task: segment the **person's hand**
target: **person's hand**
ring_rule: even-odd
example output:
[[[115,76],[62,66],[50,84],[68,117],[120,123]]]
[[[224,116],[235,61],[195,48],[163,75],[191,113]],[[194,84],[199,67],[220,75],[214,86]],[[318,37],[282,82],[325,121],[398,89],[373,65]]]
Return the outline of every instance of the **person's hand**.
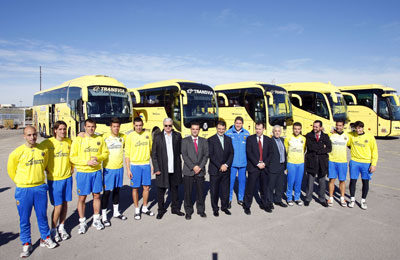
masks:
[[[159,171],[155,172],[152,172],[154,173],[152,174],[159,175],[162,173]]]
[[[258,168],[262,170],[263,169],[265,168],[265,163],[261,162],[257,165]]]
[[[99,164],[96,159],[92,159],[88,161],[87,164],[89,166],[97,166]]]
[[[196,174],[200,173],[201,169],[200,167],[196,165],[196,166],[193,167],[193,170],[195,173]]]
[[[82,138],[86,137],[85,136],[85,132],[79,132],[78,136]]]
[[[95,156],[91,156],[91,159],[93,159],[97,161],[98,161],[98,158]]]
[[[372,166],[372,164],[369,169],[369,172],[374,173],[376,169],[376,166]]]
[[[286,176],[288,172],[287,168],[284,172],[284,173]]]
[[[127,175],[129,179],[132,179],[133,175],[131,171],[130,170],[129,168],[127,171]]]
[[[223,172],[227,171],[227,169],[228,169],[226,165],[225,164],[220,167],[220,171]]]

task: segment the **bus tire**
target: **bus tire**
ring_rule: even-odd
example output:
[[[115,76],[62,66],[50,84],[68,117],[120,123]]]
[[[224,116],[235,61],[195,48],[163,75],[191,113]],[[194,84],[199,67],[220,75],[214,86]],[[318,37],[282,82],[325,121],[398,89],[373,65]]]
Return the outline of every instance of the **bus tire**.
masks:
[[[152,140],[154,140],[155,135],[161,132],[161,130],[157,127],[153,129],[152,134]]]
[[[42,137],[47,138],[46,125],[43,125],[43,133]]]
[[[69,126],[68,131],[68,138],[72,139],[71,138],[71,128]]]
[[[39,129],[39,134],[42,138],[43,137],[43,133],[42,130],[41,125],[40,123],[38,127]]]

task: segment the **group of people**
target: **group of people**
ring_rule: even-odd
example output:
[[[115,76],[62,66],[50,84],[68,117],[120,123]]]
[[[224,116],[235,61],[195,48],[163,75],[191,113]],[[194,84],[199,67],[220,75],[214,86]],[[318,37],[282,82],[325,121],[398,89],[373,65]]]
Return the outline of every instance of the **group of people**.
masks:
[[[39,246],[53,248],[61,241],[70,237],[64,226],[67,213],[68,202],[72,200],[72,172],[76,169],[79,223],[78,234],[85,234],[88,229],[85,216],[85,203],[87,195],[93,194],[93,225],[98,231],[112,225],[107,215],[110,196],[112,201],[113,217],[120,220],[128,219],[119,210],[119,192],[123,184],[124,162],[130,183],[134,205],[134,220],[140,220],[142,215],[155,216],[148,206],[149,191],[151,186],[151,172],[155,175],[158,206],[157,219],[162,219],[167,210],[165,204],[165,195],[168,188],[171,200],[171,213],[190,220],[194,212],[192,197],[193,189],[196,185],[196,211],[201,218],[206,218],[204,186],[207,161],[210,180],[210,196],[213,215],[219,217],[219,209],[227,215],[231,215],[234,184],[238,176],[238,204],[243,207],[245,214],[250,215],[254,194],[260,192],[260,208],[271,214],[276,206],[285,207],[304,204],[300,198],[303,175],[307,173],[306,193],[304,205],[308,207],[312,199],[315,178],[319,183],[319,201],[324,207],[333,206],[334,181],[339,177],[340,203],[343,207],[354,207],[356,182],[360,174],[363,182],[361,208],[367,209],[366,199],[372,174],[376,168],[378,153],[375,138],[364,131],[362,122],[355,122],[355,132],[344,133],[344,122],[337,121],[335,130],[327,134],[322,131],[322,121],[315,121],[311,132],[303,136],[301,123],[296,122],[293,126],[293,133],[285,138],[281,137],[282,128],[278,125],[273,127],[272,138],[264,135],[265,125],[261,122],[256,123],[254,136],[243,128],[243,118],[237,117],[232,128],[226,131],[226,122],[217,121],[217,133],[207,140],[199,136],[200,123],[191,122],[191,135],[185,138],[173,130],[173,119],[164,118],[162,131],[153,135],[144,129],[142,120],[139,116],[133,120],[133,131],[128,135],[120,133],[120,122],[116,117],[111,120],[109,134],[95,135],[96,122],[91,119],[85,121],[85,132],[80,133],[73,141],[66,137],[67,123],[58,120],[54,125],[54,136],[38,144],[36,128],[29,126],[24,129],[25,144],[21,145],[10,154],[8,164],[8,174],[16,184],[15,197],[20,218],[20,238],[23,246],[20,257],[28,257],[32,251],[30,224],[31,210],[35,208],[41,237]],[[347,147],[351,148],[350,173],[350,203],[345,200],[345,182],[347,174]],[[53,208],[50,230],[47,218],[47,192]],[[184,213],[180,208],[178,187],[184,183]],[[325,183],[327,174],[329,178],[329,200],[325,198]],[[143,187],[143,203],[139,207],[139,190]],[[285,188],[287,200],[283,202]]]

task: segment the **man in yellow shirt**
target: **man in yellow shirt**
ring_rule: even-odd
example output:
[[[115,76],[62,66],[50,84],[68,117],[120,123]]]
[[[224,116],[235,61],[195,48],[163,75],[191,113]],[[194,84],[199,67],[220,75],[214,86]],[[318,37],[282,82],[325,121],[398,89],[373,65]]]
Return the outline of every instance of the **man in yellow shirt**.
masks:
[[[103,137],[107,146],[109,152],[109,156],[103,163],[103,181],[104,189],[101,203],[102,213],[102,218],[104,226],[111,226],[110,222],[107,218],[107,208],[109,200],[110,194],[112,191],[113,209],[113,217],[118,218],[122,220],[127,220],[127,217],[123,215],[119,212],[119,193],[120,189],[123,185],[123,155],[126,136],[125,134],[119,132],[120,130],[120,122],[118,118],[112,118],[110,125],[110,133],[104,134]]]
[[[328,205],[333,207],[333,194],[335,186],[335,182],[338,177],[339,180],[339,187],[341,196],[340,201],[341,206],[347,207],[347,203],[344,196],[345,194],[345,183],[347,175],[347,147],[350,143],[350,139],[347,133],[344,133],[344,121],[337,120],[336,123],[336,127],[333,133],[328,134],[330,138],[332,145],[332,150],[329,154],[329,175],[328,173],[329,181],[329,196]]]
[[[104,229],[104,226],[101,222],[100,217],[100,206],[101,208],[100,193],[102,190],[102,181],[101,162],[108,158],[108,150],[102,137],[94,134],[96,127],[96,122],[91,119],[87,119],[85,122],[85,137],[78,136],[72,143],[70,158],[71,162],[73,163],[77,170],[76,180],[77,184],[77,192],[79,197],[78,202],[79,225],[78,234],[85,234],[87,229],[85,214],[85,203],[87,195],[91,193],[93,194],[93,209],[94,213],[93,218],[93,226],[98,230]]]
[[[151,187],[151,175],[150,158],[152,142],[151,137],[151,132],[143,130],[143,120],[139,117],[134,118],[134,131],[128,135],[125,148],[125,158],[128,177],[131,181],[129,185],[133,188],[132,195],[135,207],[135,212],[134,217],[137,221],[141,219],[139,204],[139,196],[138,191],[141,186],[143,186],[143,204],[141,212],[150,216],[154,216],[154,213],[150,211],[147,207],[150,185]]]
[[[304,156],[306,145],[306,138],[301,134],[302,126],[298,121],[293,124],[293,134],[285,138],[284,143],[287,153],[287,189],[286,194],[287,198],[287,202],[289,206],[293,206],[293,187],[294,189],[294,200],[298,206],[302,206],[303,202],[300,200],[301,190],[302,181],[304,173]]]
[[[350,172],[350,192],[351,200],[348,206],[352,209],[355,205],[355,199],[356,183],[358,178],[361,172],[362,186],[362,191],[361,208],[365,210],[367,209],[366,199],[369,189],[369,180],[371,180],[371,175],[375,172],[378,159],[378,149],[375,138],[370,134],[364,132],[364,123],[360,121],[355,121],[355,132],[349,133],[350,137],[351,160],[349,164]]]
[[[10,177],[16,184],[15,196],[17,208],[20,218],[20,237],[23,247],[20,257],[24,258],[30,256],[32,250],[30,218],[33,206],[35,209],[41,238],[40,243],[41,247],[55,248],[57,244],[51,240],[47,216],[47,193],[48,187],[45,181],[45,176],[44,171],[47,165],[48,159],[48,151],[42,146],[37,144],[37,133],[34,127],[29,126],[24,129],[24,135],[25,143],[14,150],[10,155],[8,161],[7,170]]]
[[[66,240],[70,237],[64,228],[64,224],[67,213],[68,201],[72,201],[72,175],[73,169],[70,160],[70,156],[71,140],[66,137],[67,129],[67,124],[63,121],[57,121],[54,125],[54,136],[40,143],[48,150],[49,156],[48,163],[46,169],[47,177],[48,181],[50,202],[54,207],[52,215],[52,224],[51,235],[55,242],[59,242],[62,240]],[[60,224],[57,231],[57,226],[58,220]]]

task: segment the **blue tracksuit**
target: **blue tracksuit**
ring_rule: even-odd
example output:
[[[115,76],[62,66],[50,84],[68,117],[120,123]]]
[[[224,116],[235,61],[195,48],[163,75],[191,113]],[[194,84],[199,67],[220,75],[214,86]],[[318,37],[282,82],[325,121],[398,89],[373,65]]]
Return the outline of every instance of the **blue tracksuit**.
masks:
[[[246,178],[246,168],[247,164],[246,149],[246,143],[247,139],[250,135],[248,131],[242,128],[238,133],[234,127],[231,128],[224,134],[232,139],[232,143],[234,150],[234,156],[231,169],[230,188],[230,201],[232,200],[233,190],[237,172],[238,174],[238,184],[239,182],[238,199],[239,201],[243,201],[244,194],[245,190]]]
[[[25,188],[17,187],[15,191],[15,198],[17,203],[17,207],[20,217],[20,239],[23,244],[27,243],[31,243],[31,229],[30,218],[32,210],[32,207],[34,207],[38,223],[41,238],[44,240],[50,235],[50,230],[48,225],[47,212],[47,194],[48,188],[47,184],[43,184],[38,186]]]

